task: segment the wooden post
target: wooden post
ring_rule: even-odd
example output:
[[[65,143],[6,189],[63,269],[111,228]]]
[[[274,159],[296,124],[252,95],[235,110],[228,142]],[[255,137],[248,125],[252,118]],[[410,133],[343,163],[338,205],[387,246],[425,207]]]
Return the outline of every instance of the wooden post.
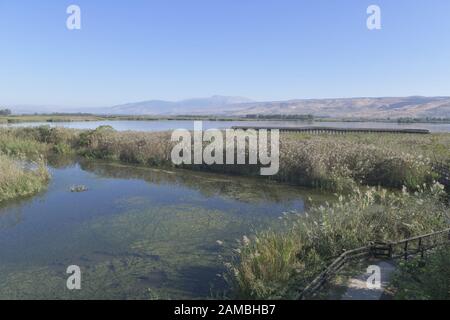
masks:
[[[422,247],[422,238],[419,238],[418,250],[421,254],[421,259],[425,258],[424,257],[424,251]]]
[[[407,260],[408,260],[408,241],[405,242],[404,251],[404,259]]]

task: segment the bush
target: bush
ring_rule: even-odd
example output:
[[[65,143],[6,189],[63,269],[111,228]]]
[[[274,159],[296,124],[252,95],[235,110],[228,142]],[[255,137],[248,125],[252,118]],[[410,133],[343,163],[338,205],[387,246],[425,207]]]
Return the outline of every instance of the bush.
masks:
[[[69,154],[73,152],[73,150],[70,145],[66,143],[61,142],[56,144],[52,147],[52,151],[56,154],[61,155],[65,155]]]
[[[313,279],[327,265],[344,251],[366,245],[371,241],[398,240],[443,229],[448,226],[449,210],[441,200],[443,189],[442,185],[436,184],[431,187],[423,187],[415,193],[410,193],[405,190],[401,193],[393,193],[383,189],[372,188],[365,191],[357,190],[351,195],[347,197],[340,196],[337,202],[313,208],[306,214],[287,214],[284,219],[286,226],[286,232],[260,232],[242,244],[229,267],[229,272],[227,276],[236,298],[266,299],[271,298],[295,298],[299,290]]]
[[[111,128],[105,127],[101,127],[95,130],[84,132],[80,135],[79,143],[78,144],[80,153],[87,157],[120,161],[137,164],[150,165],[166,165],[171,166],[170,155],[173,145],[170,141],[170,134],[166,132],[156,133],[132,132],[116,132]]]
[[[46,153],[48,149],[47,145],[39,142],[34,139],[30,138],[17,136],[8,131],[4,132],[0,132],[0,152],[7,155],[17,157],[26,157],[34,159],[37,159],[41,157],[41,155]]]
[[[407,262],[402,262],[399,267],[399,270],[395,273],[391,284],[395,299],[410,300],[414,299],[427,300],[450,300],[450,248],[444,247],[436,250],[425,256],[423,260],[419,257],[413,259]]]
[[[0,202],[18,197],[29,196],[42,190],[45,186],[49,179],[49,174],[44,163],[41,161],[34,163],[22,163],[17,160],[13,160],[4,155],[0,155]]]

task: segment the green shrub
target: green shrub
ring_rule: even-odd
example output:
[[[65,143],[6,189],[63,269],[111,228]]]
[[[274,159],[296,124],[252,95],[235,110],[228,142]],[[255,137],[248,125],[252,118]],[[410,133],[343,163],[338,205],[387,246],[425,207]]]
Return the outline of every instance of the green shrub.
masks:
[[[53,144],[52,151],[55,153],[59,155],[65,155],[69,154],[73,152],[73,150],[69,144],[62,142],[61,142],[54,145]]]
[[[26,157],[34,159],[38,159],[41,155],[46,153],[48,149],[47,145],[39,142],[34,139],[32,139],[25,137],[19,137],[14,135],[9,132],[0,132],[0,153],[16,157]]]
[[[450,247],[443,247],[426,255],[424,259],[418,257],[408,261],[400,263],[399,270],[395,273],[391,284],[394,294],[394,299],[409,300],[415,299],[424,300],[450,300]]]
[[[398,240],[443,229],[448,226],[449,210],[441,200],[443,189],[442,185],[436,184],[429,188],[425,187],[414,193],[410,193],[405,190],[401,193],[395,193],[373,188],[363,191],[357,189],[347,197],[342,196],[334,203],[312,208],[305,214],[287,214],[284,219],[286,223],[286,232],[261,232],[242,244],[229,267],[228,278],[235,298],[265,299],[270,298],[295,298],[299,290],[308,283],[327,265],[344,251],[366,245],[371,241]]]
[[[49,179],[49,174],[44,163],[41,161],[34,163],[21,163],[17,160],[13,160],[4,155],[0,155],[0,202],[14,198],[32,195],[42,190],[46,185]]]

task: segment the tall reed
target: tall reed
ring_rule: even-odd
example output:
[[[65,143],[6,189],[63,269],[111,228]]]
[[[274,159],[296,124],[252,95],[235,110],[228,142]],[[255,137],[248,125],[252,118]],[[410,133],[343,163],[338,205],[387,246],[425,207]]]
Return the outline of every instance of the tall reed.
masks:
[[[35,162],[33,163],[14,160],[7,156],[0,154],[0,202],[20,197],[28,196],[36,193],[42,190],[46,185],[50,177],[45,165],[42,161]]]
[[[357,189],[347,197],[342,196],[334,203],[312,208],[305,215],[292,213],[285,215],[284,220],[286,224],[284,232],[262,231],[242,241],[231,263],[226,264],[228,268],[227,278],[231,285],[233,298],[256,299],[264,299],[295,298],[300,290],[319,273],[328,264],[343,251],[366,245],[371,241],[397,240],[444,229],[448,224],[450,217],[449,208],[441,201],[444,194],[442,185],[435,184],[430,187],[423,186],[416,193],[410,193],[404,189],[402,193],[395,193],[382,189],[373,188],[363,191]]]

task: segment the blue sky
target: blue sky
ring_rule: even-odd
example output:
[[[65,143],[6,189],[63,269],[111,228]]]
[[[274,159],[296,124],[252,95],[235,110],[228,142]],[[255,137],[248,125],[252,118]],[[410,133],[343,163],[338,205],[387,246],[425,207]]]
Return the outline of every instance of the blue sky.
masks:
[[[427,95],[450,95],[450,0],[421,1],[417,0],[304,0],[94,0],[0,0],[0,105],[30,104],[76,106],[104,106],[150,99],[174,100],[218,94],[244,96],[258,100],[280,100],[296,98]],[[80,5],[82,15],[82,30],[69,31],[66,27],[66,8],[71,4]],[[366,9],[371,4],[380,5],[382,12],[382,30],[369,31],[366,26]]]

